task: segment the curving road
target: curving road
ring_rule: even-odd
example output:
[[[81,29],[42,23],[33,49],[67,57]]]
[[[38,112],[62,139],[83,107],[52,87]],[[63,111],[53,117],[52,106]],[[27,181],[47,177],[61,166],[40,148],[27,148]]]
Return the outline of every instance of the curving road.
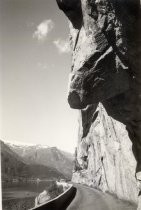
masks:
[[[77,189],[76,195],[75,197],[67,208],[66,210],[136,210],[136,206],[120,200],[113,197],[113,196],[106,194],[103,193],[99,191],[85,186],[79,185],[74,185]]]

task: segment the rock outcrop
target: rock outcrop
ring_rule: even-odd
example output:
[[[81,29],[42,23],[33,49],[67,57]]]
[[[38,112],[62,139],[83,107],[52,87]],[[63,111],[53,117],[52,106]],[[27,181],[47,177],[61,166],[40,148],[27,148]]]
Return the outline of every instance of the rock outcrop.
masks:
[[[86,110],[80,111],[79,124],[79,132],[78,145],[76,151],[76,156],[73,177],[73,182],[82,183],[99,189],[105,192],[109,192],[117,196],[122,199],[127,200],[134,202],[137,202],[138,192],[137,183],[135,177],[135,173],[136,161],[133,155],[132,150],[132,144],[125,127],[125,125],[115,120],[108,115],[105,109],[102,104],[98,104],[100,105],[97,107],[93,105],[89,106]]]
[[[61,183],[55,181],[51,181],[43,192],[40,193],[35,199],[35,207],[36,207],[41,204],[48,202],[48,201],[53,199],[55,198],[64,192],[63,184],[62,186]]]
[[[140,0],[57,0],[58,6],[65,13],[69,20],[70,32],[70,42],[72,50],[72,70],[70,75],[68,101],[71,107],[76,109],[80,109],[80,124],[78,146],[76,150],[76,157],[73,177],[73,181],[84,183],[99,188],[104,191],[108,191],[116,195],[120,198],[137,202],[138,189],[136,179],[141,181],[141,81],[141,31],[140,27],[141,23],[141,5]]]

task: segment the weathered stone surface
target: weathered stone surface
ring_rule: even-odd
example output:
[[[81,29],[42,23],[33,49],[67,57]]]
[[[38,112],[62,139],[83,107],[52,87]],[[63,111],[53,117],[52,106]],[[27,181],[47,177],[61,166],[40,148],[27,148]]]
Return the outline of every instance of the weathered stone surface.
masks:
[[[76,158],[77,166],[74,171],[72,181],[85,184],[101,189],[103,191],[107,191],[118,196],[119,198],[137,202],[138,191],[137,184],[135,177],[135,173],[136,161],[132,153],[132,144],[130,140],[124,124],[120,123],[109,116],[101,103],[97,108],[93,105],[87,108],[87,116],[84,117],[83,111],[80,112],[79,126],[79,137],[77,150],[77,154]]]
[[[136,62],[136,35],[138,24],[137,24],[139,5],[139,0],[132,1],[122,0],[81,0],[65,1],[57,0],[59,6],[66,14],[70,21],[70,31],[72,51],[72,68],[69,93],[68,98],[69,103],[72,108],[84,108],[86,105],[98,102],[114,96],[120,93],[124,92],[130,88],[130,82],[133,78],[133,74],[131,74],[131,68]],[[135,60],[131,59],[134,57]]]
[[[50,181],[46,187],[46,189],[38,195],[35,199],[35,207],[37,207],[39,205],[49,201],[50,200],[55,198],[64,192],[64,189],[65,191],[67,186],[68,185],[64,186],[65,185],[64,183],[60,183],[55,181]]]
[[[136,178],[141,182],[141,26],[141,0],[75,0],[71,1],[67,0],[57,0],[59,6],[64,12],[69,19],[70,33],[70,40],[72,51],[72,70],[70,75],[68,101],[71,107],[77,109],[81,109],[78,146],[76,152],[76,156],[73,180],[79,182],[86,183],[99,188],[104,191],[108,191],[115,194],[119,197],[128,200],[137,201],[138,188],[134,175],[136,171]],[[139,210],[141,210],[140,203]]]
[[[45,189],[43,192],[38,195],[35,199],[35,207],[37,207],[37,206],[46,202],[50,200],[51,198],[51,197],[47,191]]]

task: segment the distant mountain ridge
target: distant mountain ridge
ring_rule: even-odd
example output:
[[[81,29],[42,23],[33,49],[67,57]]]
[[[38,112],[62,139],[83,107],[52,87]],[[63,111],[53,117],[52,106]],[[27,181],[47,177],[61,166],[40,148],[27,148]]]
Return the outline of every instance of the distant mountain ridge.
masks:
[[[10,148],[13,151],[22,158],[25,163],[30,164],[37,164],[45,166],[54,168],[58,171],[63,174],[68,178],[70,179],[72,175],[73,161],[73,155],[70,153],[60,150],[56,147],[51,147],[44,145],[18,145],[10,143],[6,143]]]
[[[64,179],[69,178],[69,176],[67,176],[62,172],[59,171],[55,168],[50,165],[51,166],[46,166],[41,164],[43,163],[35,163],[35,161],[28,161],[28,159],[24,158],[16,152],[11,147],[13,146],[9,146],[2,141],[0,141],[1,151],[2,178],[3,182],[5,180],[10,180],[16,178],[37,178],[44,179],[42,178],[51,179],[59,179],[63,178]],[[15,149],[16,148],[18,147],[19,150],[19,147],[15,145]],[[26,145],[24,148],[25,149]]]

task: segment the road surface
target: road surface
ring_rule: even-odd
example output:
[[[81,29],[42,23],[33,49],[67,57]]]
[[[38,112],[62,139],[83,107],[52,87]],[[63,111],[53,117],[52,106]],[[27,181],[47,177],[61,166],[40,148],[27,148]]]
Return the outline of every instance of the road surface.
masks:
[[[136,210],[136,206],[120,200],[113,197],[113,196],[106,194],[103,193],[97,190],[81,185],[74,185],[77,189],[76,195],[75,197],[67,208],[66,210]]]

